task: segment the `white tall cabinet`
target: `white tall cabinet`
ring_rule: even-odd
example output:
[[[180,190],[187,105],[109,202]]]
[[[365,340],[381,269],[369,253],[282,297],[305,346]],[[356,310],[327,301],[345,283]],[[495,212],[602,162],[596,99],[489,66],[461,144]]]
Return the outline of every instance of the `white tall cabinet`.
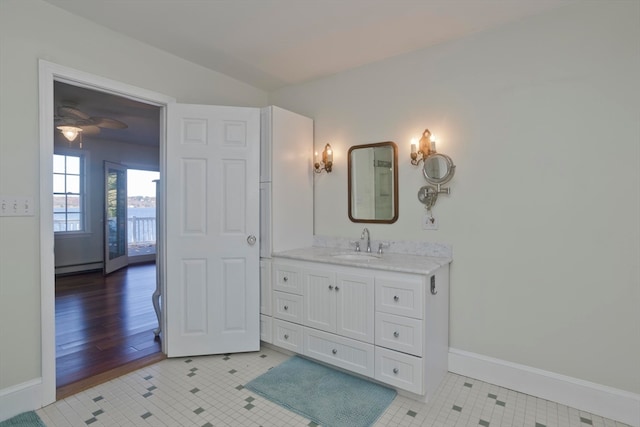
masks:
[[[276,106],[271,106],[261,109],[260,215],[261,297],[261,340],[272,343],[271,271],[271,253],[311,246],[313,241],[313,123],[312,119]]]

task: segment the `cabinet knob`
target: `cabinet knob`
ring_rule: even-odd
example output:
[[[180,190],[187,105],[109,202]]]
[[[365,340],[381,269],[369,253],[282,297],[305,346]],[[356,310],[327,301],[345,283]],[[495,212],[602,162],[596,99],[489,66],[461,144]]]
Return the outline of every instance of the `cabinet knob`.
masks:
[[[283,307],[286,312],[288,310],[288,306],[286,305]]]
[[[398,374],[399,371],[398,368],[394,368],[393,371],[394,374]]]
[[[289,336],[288,334],[285,334],[284,337],[285,340],[288,340]]]
[[[399,336],[399,332],[397,331],[396,330],[393,334],[394,337],[398,338]]]
[[[329,290],[333,290],[333,286],[331,285],[328,286]]]
[[[335,286],[335,290],[338,291],[339,291],[339,287],[337,286]]]
[[[399,297],[397,295],[393,297],[393,299],[395,302],[399,301]]]
[[[287,282],[288,281],[288,277],[286,276],[284,276],[283,279],[284,282]]]
[[[333,349],[332,352],[332,354],[335,354],[333,355],[337,354],[337,349]]]

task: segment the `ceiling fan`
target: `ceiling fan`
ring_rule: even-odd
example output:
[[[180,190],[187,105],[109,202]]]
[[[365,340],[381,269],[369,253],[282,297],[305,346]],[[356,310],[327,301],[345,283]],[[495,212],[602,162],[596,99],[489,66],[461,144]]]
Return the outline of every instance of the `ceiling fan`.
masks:
[[[110,129],[124,129],[128,127],[126,123],[112,118],[95,116],[91,116],[75,107],[62,105],[58,107],[54,119],[55,125],[70,142],[74,140],[79,134],[92,135],[99,133],[101,128]]]

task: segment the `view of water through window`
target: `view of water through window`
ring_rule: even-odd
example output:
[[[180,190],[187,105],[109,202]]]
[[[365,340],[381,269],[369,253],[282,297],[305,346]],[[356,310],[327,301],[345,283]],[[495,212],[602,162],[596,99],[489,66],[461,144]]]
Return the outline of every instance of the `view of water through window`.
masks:
[[[127,211],[128,223],[128,246],[129,256],[135,256],[155,253],[156,235],[156,183],[153,181],[159,179],[159,172],[148,171],[129,169],[127,172],[127,183],[128,205]]]

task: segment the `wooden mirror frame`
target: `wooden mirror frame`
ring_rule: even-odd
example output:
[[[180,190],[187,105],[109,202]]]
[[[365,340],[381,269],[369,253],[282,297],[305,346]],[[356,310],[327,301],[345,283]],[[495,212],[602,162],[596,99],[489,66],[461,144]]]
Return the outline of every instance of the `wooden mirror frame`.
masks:
[[[396,222],[399,216],[398,175],[398,148],[396,143],[391,141],[353,146],[348,150],[348,214],[350,221],[358,223],[373,223],[390,224]],[[359,149],[383,147],[384,146],[390,146],[393,150],[393,158],[392,162],[393,172],[393,195],[392,199],[393,207],[393,217],[386,219],[364,218],[357,218],[353,216],[352,194],[354,186],[352,182],[353,165],[352,164],[352,152]]]

